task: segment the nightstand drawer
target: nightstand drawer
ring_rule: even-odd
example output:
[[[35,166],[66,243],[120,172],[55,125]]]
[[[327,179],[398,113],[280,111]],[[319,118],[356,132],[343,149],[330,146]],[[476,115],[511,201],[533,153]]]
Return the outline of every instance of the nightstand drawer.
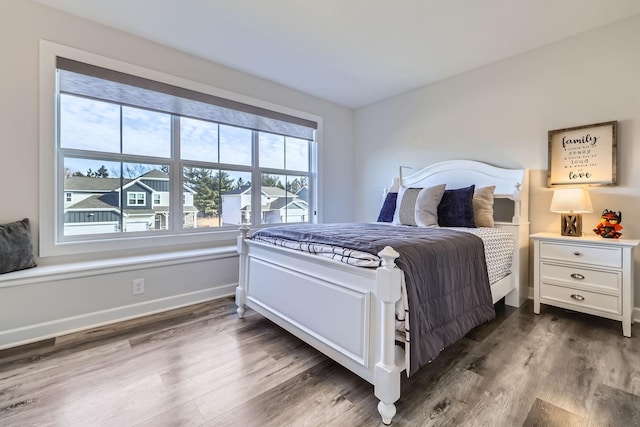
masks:
[[[616,272],[594,270],[569,266],[558,265],[545,262],[541,262],[540,269],[541,280],[543,283],[552,282],[569,286],[576,285],[602,288],[604,290],[620,292],[621,288],[622,273]]]
[[[581,309],[589,309],[596,310],[612,314],[622,314],[620,296],[608,295],[582,290],[578,290],[566,287],[543,283],[541,286],[541,298],[543,301],[547,300],[553,303],[561,303],[568,306],[574,306],[577,311],[581,311]]]
[[[540,257],[544,259],[552,259],[597,266],[602,266],[616,268],[622,268],[622,250],[617,247],[600,247],[565,243],[547,242],[540,242]]]

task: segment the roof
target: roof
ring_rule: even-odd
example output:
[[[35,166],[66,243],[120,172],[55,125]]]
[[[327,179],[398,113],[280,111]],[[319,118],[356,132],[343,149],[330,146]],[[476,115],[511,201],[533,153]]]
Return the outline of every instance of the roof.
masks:
[[[224,195],[235,195],[242,194],[251,189],[251,185],[244,185],[240,187],[221,194]]]
[[[272,202],[269,206],[269,210],[276,210],[281,209],[291,204],[297,204],[301,209],[305,209],[306,202],[295,197],[290,197],[288,198],[280,198]]]
[[[278,187],[262,186],[261,189],[262,193],[270,197],[285,197],[287,196],[287,192],[283,189]]]
[[[298,191],[297,196],[299,198],[303,200],[308,202],[309,194],[309,190],[306,186],[304,187]]]
[[[66,208],[65,210],[83,210],[106,209],[118,209],[118,207],[111,204],[104,200],[102,195],[93,195]]]
[[[156,169],[154,169],[140,176],[139,178],[159,179],[163,179],[165,180],[169,179],[169,175],[165,173],[160,170]]]
[[[121,184],[121,182],[120,178],[107,178],[81,177],[74,176],[65,178],[64,185],[64,191],[74,191],[107,192],[115,190],[119,188]],[[131,182],[131,179],[123,179],[122,184],[125,185]]]
[[[108,195],[93,195],[66,208],[65,211],[73,211],[110,210],[114,210],[118,211],[120,210],[119,206],[108,202],[110,198],[117,203],[117,199],[113,198]],[[154,209],[124,209],[124,213],[127,215],[144,215],[155,214]]]
[[[278,187],[265,186],[261,186],[262,193],[269,197],[278,198],[286,197],[287,196],[291,197],[291,193],[287,193],[286,190]],[[223,195],[237,195],[242,194],[251,189],[251,185],[246,185],[239,188],[223,193]]]

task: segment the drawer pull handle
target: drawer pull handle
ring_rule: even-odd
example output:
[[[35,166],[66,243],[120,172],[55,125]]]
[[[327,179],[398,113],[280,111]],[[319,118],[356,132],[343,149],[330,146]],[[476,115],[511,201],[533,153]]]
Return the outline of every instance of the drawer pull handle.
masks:
[[[570,295],[571,298],[577,301],[584,301],[585,299],[584,297],[578,294],[574,294]]]
[[[585,279],[585,276],[581,274],[577,273],[574,273],[570,275],[570,276],[575,279],[581,280]]]
[[[574,251],[573,253],[575,256],[579,256],[583,255],[582,253],[578,251]]]

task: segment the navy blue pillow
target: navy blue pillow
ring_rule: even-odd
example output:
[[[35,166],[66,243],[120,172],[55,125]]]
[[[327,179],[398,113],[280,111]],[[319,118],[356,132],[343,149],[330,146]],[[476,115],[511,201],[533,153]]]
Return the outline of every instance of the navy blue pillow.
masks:
[[[392,222],[395,213],[397,197],[398,193],[394,192],[392,193],[387,193],[379,214],[377,221],[380,222]]]
[[[445,190],[444,194],[438,207],[438,225],[444,227],[460,227],[477,228],[474,220],[473,199],[475,184],[471,186],[459,189]]]

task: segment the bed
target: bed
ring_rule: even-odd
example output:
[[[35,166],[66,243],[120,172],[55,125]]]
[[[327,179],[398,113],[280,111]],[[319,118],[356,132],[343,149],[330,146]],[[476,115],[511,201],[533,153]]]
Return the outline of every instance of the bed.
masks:
[[[405,273],[396,265],[399,254],[392,246],[386,246],[379,251],[380,267],[367,268],[249,238],[249,228],[243,225],[238,241],[238,252],[240,257],[239,283],[235,293],[239,316],[243,317],[247,306],[303,340],[374,385],[374,394],[379,400],[378,409],[384,424],[390,424],[396,412],[395,403],[400,397],[400,381],[403,370],[408,372],[408,355],[397,341],[397,306],[404,294]],[[506,169],[471,160],[453,160],[434,164],[407,176],[400,175],[386,191],[395,192],[402,188],[426,188],[443,184],[450,188],[495,186],[494,195],[496,210],[495,227],[506,230],[512,235],[514,248],[511,259],[510,273],[490,284],[490,304],[505,298],[505,304],[518,307],[528,296],[528,171],[524,169]]]

